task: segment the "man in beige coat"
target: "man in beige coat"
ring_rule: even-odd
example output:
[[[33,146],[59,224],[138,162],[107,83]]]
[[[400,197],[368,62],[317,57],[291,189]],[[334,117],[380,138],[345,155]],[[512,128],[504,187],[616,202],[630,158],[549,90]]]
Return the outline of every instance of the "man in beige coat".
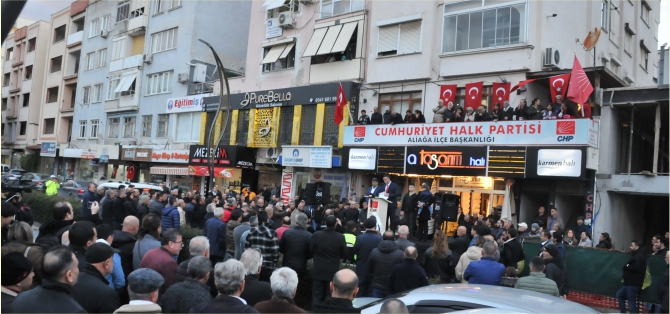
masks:
[[[160,274],[153,270],[146,268],[140,268],[129,274],[127,281],[130,300],[129,304],[122,306],[113,313],[161,313],[162,310],[160,306],[156,304],[159,294],[158,290],[164,284],[164,279]]]
[[[433,109],[434,114],[433,119],[433,123],[442,123],[445,121],[444,118],[444,114],[447,112],[448,108],[444,106],[444,101],[441,99],[438,100],[438,105],[437,107]]]
[[[469,264],[473,261],[481,260],[482,254],[483,244],[489,241],[494,243],[497,248],[497,244],[491,235],[484,235],[486,236],[477,237],[475,241],[475,245],[471,247],[463,254],[461,256],[457,265],[455,269],[455,274],[457,279],[463,283],[467,283],[467,281],[463,280],[463,275]]]

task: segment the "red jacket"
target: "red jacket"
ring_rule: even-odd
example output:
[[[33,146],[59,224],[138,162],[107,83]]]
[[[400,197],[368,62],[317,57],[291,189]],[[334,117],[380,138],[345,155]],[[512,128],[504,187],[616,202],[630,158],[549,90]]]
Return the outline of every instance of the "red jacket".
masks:
[[[157,272],[163,276],[164,280],[164,284],[159,290],[160,295],[172,285],[176,282],[178,266],[177,262],[173,256],[163,247],[159,247],[148,251],[141,260],[140,268],[148,268]]]
[[[232,212],[235,208],[234,207],[230,207],[228,208],[224,208],[224,214],[222,218],[223,222],[228,223],[230,219]]]

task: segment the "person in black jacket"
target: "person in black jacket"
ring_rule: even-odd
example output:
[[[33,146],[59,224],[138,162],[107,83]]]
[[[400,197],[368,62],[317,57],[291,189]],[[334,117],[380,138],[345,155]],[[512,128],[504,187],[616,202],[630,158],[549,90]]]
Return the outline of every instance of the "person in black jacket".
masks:
[[[52,213],[53,220],[41,225],[39,229],[39,233],[34,242],[38,243],[46,241],[50,239],[54,241],[47,241],[49,242],[53,242],[57,244],[61,244],[61,238],[64,232],[68,231],[74,223],[74,214],[72,206],[69,202],[58,202],[53,206]],[[3,205],[3,210],[5,209],[5,205]]]
[[[113,223],[111,224],[114,228],[114,230],[120,230],[124,219],[129,213],[126,212],[125,201],[126,203],[126,195],[125,190],[120,190],[117,196],[114,201],[113,210]]]
[[[360,213],[359,213],[358,209],[351,207],[349,202],[348,201],[344,203],[344,209],[342,214],[342,218],[343,218],[341,221],[344,226],[348,223],[346,222],[352,221],[356,222],[360,219],[359,218]]]
[[[372,278],[372,296],[376,298],[384,298],[390,295],[388,284],[389,276],[394,266],[403,262],[403,252],[397,249],[394,239],[394,232],[388,229],[384,234],[383,239],[379,245],[371,252],[368,263],[368,277]]]
[[[471,240],[467,234],[467,228],[464,226],[459,226],[456,233],[457,237],[448,245],[450,250],[452,251],[453,260],[457,262],[460,258],[460,256],[466,252],[469,246]]]
[[[108,224],[113,224],[114,218],[114,207],[116,195],[116,190],[108,189],[105,193],[106,197],[102,202],[102,210],[101,212],[102,222]]]
[[[70,242],[69,246],[79,261],[79,268],[80,272],[83,271],[86,265],[86,251],[88,247],[95,243],[97,239],[95,227],[90,221],[81,221],[71,226],[69,233],[69,238]]]
[[[11,252],[3,255],[2,258],[2,290],[1,294],[2,306],[2,311],[5,313],[11,313],[11,305],[18,294],[31,288],[35,273],[33,272],[34,268],[30,260],[27,259],[22,252]]]
[[[432,246],[430,247],[424,252],[422,265],[429,277],[439,279],[441,283],[452,283],[455,276],[455,267],[458,262],[453,258],[452,253],[448,248],[446,234],[441,230],[437,230],[434,236]]]
[[[383,119],[382,115],[379,111],[378,107],[375,106],[373,109],[373,113],[371,115],[369,124],[381,124],[383,123]]]
[[[669,310],[668,305],[668,301],[669,279],[669,272],[667,268],[665,272],[659,280],[657,284],[657,295],[659,300],[661,300],[661,309],[660,313],[668,313]],[[666,266],[670,260],[670,252],[666,252],[665,258]]]
[[[283,253],[283,257],[282,266],[291,268],[297,273],[299,278],[303,278],[307,271],[307,261],[311,258],[310,253],[310,243],[313,235],[308,231],[306,230],[308,217],[303,213],[298,213],[295,218],[296,226],[286,230],[283,234],[279,242],[280,252]]]
[[[123,222],[122,229],[114,231],[114,239],[111,245],[113,248],[118,249],[125,277],[127,277],[133,271],[133,267],[132,263],[133,255],[132,251],[137,240],[136,236],[139,230],[139,219],[134,216],[127,216]]]
[[[411,246],[405,249],[403,254],[404,258],[403,262],[394,266],[390,272],[388,285],[390,294],[393,294],[421,287],[429,285],[430,283],[427,278],[427,275],[425,271],[416,261],[418,253],[415,247]]]
[[[94,202],[98,202],[95,183],[88,183],[88,188],[83,197],[81,209],[81,218],[88,220],[92,222],[97,225],[102,223],[98,215],[92,215],[91,210],[91,206]]]
[[[326,228],[313,234],[309,248],[314,260],[314,266],[312,270],[312,276],[313,280],[312,287],[312,306],[321,303],[328,293],[328,284],[340,267],[340,260],[346,256],[346,243],[343,235],[335,230],[337,222],[335,216],[331,215],[325,218]]]
[[[359,281],[359,296],[366,297],[369,295],[369,289],[371,281],[371,278],[366,278],[368,273],[367,268],[369,257],[374,248],[376,248],[382,240],[382,236],[378,234],[376,227],[377,223],[375,218],[372,217],[365,220],[364,225],[366,232],[358,236],[354,245],[354,254],[357,255],[356,264],[356,271]]]
[[[246,301],[249,306],[254,306],[260,302],[270,300],[274,296],[269,282],[259,280],[259,279],[263,257],[260,251],[256,249],[247,249],[241,256],[240,261],[244,266],[246,271],[245,282],[245,287],[240,297]]]
[[[553,244],[548,244],[542,252],[542,257],[545,261],[545,269],[544,271],[546,278],[553,280],[558,287],[559,293],[562,297],[567,297],[569,292],[568,275],[564,260],[560,256],[558,248]],[[517,242],[516,240],[511,242]]]
[[[626,264],[623,268],[623,287],[618,290],[616,294],[621,312],[626,313],[626,298],[629,303],[630,313],[638,313],[637,298],[642,288],[645,277],[647,265],[647,260],[640,241],[635,240],[631,242],[630,250],[632,255]]]
[[[409,231],[410,235],[414,236],[416,228],[416,207],[419,197],[414,191],[415,187],[413,183],[408,183],[408,193],[403,197],[402,202],[402,210],[408,219],[408,223]]]
[[[332,296],[326,298],[323,303],[313,305],[314,311],[316,313],[361,313],[360,309],[353,308],[353,299],[357,296],[358,288],[358,279],[356,275],[352,270],[347,269],[343,269],[335,273],[330,284],[330,289],[332,292]]]
[[[502,237],[498,241],[500,246],[502,246],[501,252],[500,263],[504,264],[506,268],[507,267],[512,267],[516,269],[519,262],[525,260],[525,254],[523,250],[522,246],[520,242],[516,240],[517,234],[517,230],[513,228],[510,228],[506,231],[504,231]]]
[[[514,115],[516,116],[516,120],[529,120],[528,111],[527,112],[528,109],[526,105],[526,101],[525,99],[521,99],[518,106],[517,107],[514,111]]]
[[[215,267],[214,273],[216,278],[215,280],[219,294],[213,299],[207,302],[190,309],[190,313],[259,313],[254,308],[246,304],[239,298],[245,287],[245,275],[246,271],[242,263],[234,259],[230,259],[222,263],[218,263]]]
[[[121,306],[119,298],[115,290],[109,286],[109,282],[104,278],[113,271],[113,258],[115,251],[111,246],[103,243],[96,243],[88,247],[86,254],[86,265],[83,271],[79,273],[79,277],[73,288],[73,298],[89,313],[112,313]],[[91,297],[93,293],[96,297]]]

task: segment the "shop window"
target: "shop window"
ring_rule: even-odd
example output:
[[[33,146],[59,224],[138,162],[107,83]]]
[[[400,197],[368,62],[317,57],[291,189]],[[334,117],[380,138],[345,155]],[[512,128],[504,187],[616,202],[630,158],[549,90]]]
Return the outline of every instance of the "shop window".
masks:
[[[201,117],[202,113],[198,112],[193,113],[185,113],[176,115],[175,140],[177,142],[188,142],[197,143],[200,137]],[[183,131],[188,130],[190,131]]]
[[[26,134],[27,125],[27,121],[22,121],[21,123],[20,121],[19,131],[19,135],[21,136],[25,136]]]
[[[153,115],[143,115],[142,118],[142,127],[141,136],[144,137],[151,137],[152,131],[152,127]]]
[[[365,5],[365,0],[322,0],[320,12],[321,12],[321,18],[324,18],[339,15],[364,9]]]
[[[239,110],[238,121],[237,144],[240,145],[246,146],[247,142],[248,130],[249,126],[250,114],[250,110]],[[213,113],[209,113],[208,116],[211,115],[213,116]]]
[[[23,94],[23,101],[22,106],[24,107],[28,107],[30,103],[30,93],[25,93],[27,94]]]
[[[98,136],[99,129],[100,125],[99,125],[100,123],[98,119],[93,119],[92,121],[91,119],[90,137],[91,138],[97,138]]]
[[[118,138],[119,134],[120,120],[120,118],[111,118],[109,119],[108,128],[108,137],[111,138]]]
[[[295,43],[290,43],[288,44],[266,47],[264,48],[262,64],[263,72],[268,72],[281,70],[286,69],[295,68]]]
[[[421,110],[422,106],[422,92],[408,92],[404,93],[400,93],[380,94],[378,108],[380,108],[380,112],[383,114],[385,111],[385,107],[388,106],[390,111],[394,111],[402,115],[403,119],[407,110],[413,111],[418,109]]]
[[[60,56],[51,59],[51,71],[49,72],[53,73],[61,71],[62,65],[62,56]]]
[[[159,114],[158,117],[158,126],[156,138],[163,138],[167,137],[169,120],[169,115],[167,114]]]
[[[339,137],[339,125],[335,124],[331,118],[335,116],[336,104],[327,104],[325,107],[325,120],[323,124],[323,134],[322,141],[323,145],[330,145],[337,146]],[[345,118],[347,118],[347,114],[345,112]]]
[[[54,134],[55,130],[55,118],[49,118],[43,120],[43,134]]]
[[[379,27],[377,50],[378,57],[383,56],[408,54],[422,51],[421,50],[421,20],[415,21]]]
[[[280,125],[278,143],[280,145],[291,145],[292,133],[293,129],[293,125],[294,107],[281,107]]]
[[[28,45],[27,52],[31,52],[35,50],[36,44],[36,38],[31,38],[33,39],[28,40]]]
[[[79,138],[84,139],[82,138],[86,138],[87,132],[87,121],[85,120],[80,120],[79,123],[80,128],[79,133]]]
[[[53,103],[58,101],[58,96],[59,88],[57,87],[54,87],[47,89],[47,103]]]
[[[33,69],[33,65],[30,65],[25,67],[25,80],[31,80],[32,78]]]
[[[123,134],[123,138],[134,138],[135,136],[136,122],[136,117],[124,117],[124,126],[123,130],[124,130]]]
[[[66,31],[66,27],[67,26],[63,25],[54,30],[54,39],[53,43],[56,43],[61,41],[65,39]]]
[[[314,145],[315,128],[316,118],[316,105],[302,105],[302,113],[300,129],[301,131],[299,141],[299,145]]]

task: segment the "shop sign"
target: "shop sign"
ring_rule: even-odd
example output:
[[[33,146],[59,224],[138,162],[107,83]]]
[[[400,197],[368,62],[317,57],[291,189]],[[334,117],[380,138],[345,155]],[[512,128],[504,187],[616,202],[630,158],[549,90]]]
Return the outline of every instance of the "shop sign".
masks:
[[[206,177],[210,175],[209,167],[205,166],[188,166],[188,174],[194,176],[201,176]],[[214,167],[214,177],[219,178],[231,178],[234,176],[235,168]]]
[[[365,170],[373,170],[376,168],[377,150],[375,149],[359,149],[353,148],[349,150],[348,163],[348,169]]]
[[[537,157],[537,175],[540,176],[581,177],[582,163],[582,149],[566,149],[562,150],[556,149],[539,149]]]
[[[283,28],[279,26],[279,18],[270,18],[272,19],[267,19],[266,29],[266,33],[265,38],[267,39],[282,36],[283,32]]]
[[[405,173],[412,174],[433,175],[437,174],[467,176],[485,176],[487,163],[487,147],[453,147],[435,148],[407,147],[405,162]]]
[[[476,177],[469,176],[465,177],[458,177],[454,179],[454,188],[462,188],[483,189],[491,189],[493,181],[491,177]]]
[[[86,152],[82,152],[80,158],[83,159],[93,159],[95,158],[95,154],[92,152],[84,151]]]
[[[291,200],[292,200],[293,194],[293,173],[285,171],[282,172],[281,193],[281,198],[285,200],[286,204],[287,203]]]
[[[414,124],[345,126],[343,142],[345,146],[367,146],[374,145],[385,146],[396,145],[419,146],[482,146],[517,145],[589,145],[597,148],[598,123],[589,119],[574,119],[568,120],[508,121],[474,123],[448,123]]]
[[[87,152],[87,150],[83,149],[77,149],[67,148],[63,150],[63,152],[62,157],[69,158],[82,158],[82,154],[85,152]]]
[[[209,157],[213,155],[213,162],[214,166],[225,167],[232,167],[253,169],[255,166],[255,152],[252,148],[236,146],[221,146],[208,148],[206,145],[191,145],[189,152],[188,163],[191,165],[208,166],[209,162]]]
[[[49,157],[56,157],[56,142],[43,142],[42,141],[41,146],[40,156]]]
[[[109,155],[101,155],[100,154],[99,163],[108,163],[109,161]]]
[[[183,97],[171,98],[167,100],[166,113],[174,113],[195,112],[203,110],[202,103],[203,105],[203,99],[210,96],[210,94],[198,94],[200,95],[185,96]]]
[[[152,148],[122,148],[122,160],[135,161],[142,161],[147,162],[152,161]]]
[[[281,162],[282,166],[305,167],[316,168],[332,168],[332,146],[282,146],[282,152],[287,155],[282,157]]]
[[[348,179],[348,174],[343,171],[335,169],[312,169],[312,176],[310,182],[328,182],[335,186],[341,186],[345,185]]]
[[[188,163],[189,157],[189,150],[153,150],[151,157],[151,162],[159,162],[180,163]]]

